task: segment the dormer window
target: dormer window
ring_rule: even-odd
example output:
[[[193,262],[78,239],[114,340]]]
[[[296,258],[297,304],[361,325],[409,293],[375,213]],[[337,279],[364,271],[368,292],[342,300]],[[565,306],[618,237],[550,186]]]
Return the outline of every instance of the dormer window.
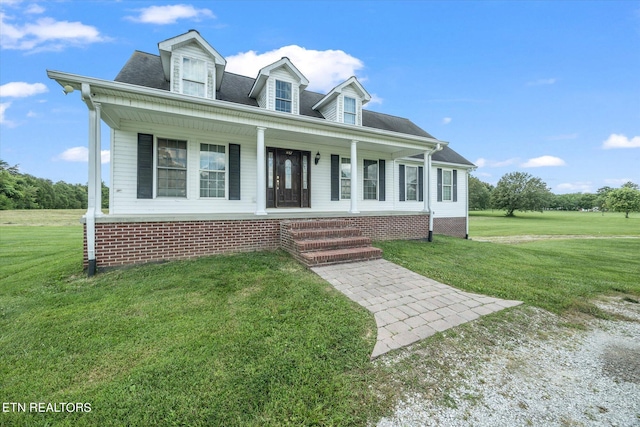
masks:
[[[349,124],[356,124],[356,100],[353,98],[344,96],[344,123]]]
[[[276,80],[276,89],[275,110],[283,112],[291,113],[292,109],[292,87],[291,83],[278,80]]]
[[[183,60],[183,75],[182,90],[183,94],[204,97],[205,95],[206,71],[206,65],[204,61],[186,57]]]
[[[353,76],[334,88],[314,105],[313,104],[312,109],[318,111],[329,121],[354,125],[358,126],[362,126],[362,106],[371,100],[369,93],[364,89],[355,76]]]

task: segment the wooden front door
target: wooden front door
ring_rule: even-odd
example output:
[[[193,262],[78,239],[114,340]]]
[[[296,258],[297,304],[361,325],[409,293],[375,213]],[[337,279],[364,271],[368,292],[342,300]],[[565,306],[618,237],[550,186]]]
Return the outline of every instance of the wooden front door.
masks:
[[[310,169],[309,171],[310,152],[276,148],[267,148],[267,207],[309,207],[309,187]]]

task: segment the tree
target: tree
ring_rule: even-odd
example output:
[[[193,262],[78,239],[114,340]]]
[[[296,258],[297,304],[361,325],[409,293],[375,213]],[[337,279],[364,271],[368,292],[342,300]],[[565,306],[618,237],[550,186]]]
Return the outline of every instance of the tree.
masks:
[[[491,194],[491,203],[493,208],[506,210],[506,216],[513,216],[516,210],[524,212],[533,210],[538,211],[542,211],[548,204],[552,197],[551,192],[544,181],[527,173],[518,172],[514,172],[505,175],[500,179],[496,187]]]
[[[625,218],[628,218],[630,212],[636,212],[640,211],[640,190],[628,186],[624,186],[618,189],[612,190],[606,195],[606,207],[616,212],[625,212]]]
[[[484,210],[490,208],[490,191],[492,187],[490,184],[483,182],[477,178],[469,175],[469,208],[472,210]]]

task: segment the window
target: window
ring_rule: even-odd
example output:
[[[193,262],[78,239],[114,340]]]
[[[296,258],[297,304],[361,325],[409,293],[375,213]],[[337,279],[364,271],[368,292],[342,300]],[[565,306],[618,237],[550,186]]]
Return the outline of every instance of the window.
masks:
[[[414,166],[405,166],[406,188],[406,201],[418,201],[418,167]]]
[[[351,169],[350,158],[341,158],[341,199],[350,199],[351,187]]]
[[[453,192],[452,190],[453,186],[452,171],[450,170],[442,170],[442,201],[452,201],[452,196]]]
[[[356,99],[348,97],[344,97],[344,123],[351,124],[356,124]]]
[[[276,80],[276,94],[275,107],[276,111],[279,111],[291,113],[292,109],[292,87],[291,83],[278,80]]]
[[[208,144],[200,144],[200,197],[208,197],[225,198],[226,159],[225,146]]]
[[[204,97],[205,95],[206,66],[204,61],[185,57],[183,60],[183,75],[182,88],[183,94]]]
[[[377,200],[378,171],[378,162],[375,160],[364,160],[363,183],[363,200]]]
[[[158,138],[157,143],[157,197],[186,197],[187,147],[187,142],[178,140]]]

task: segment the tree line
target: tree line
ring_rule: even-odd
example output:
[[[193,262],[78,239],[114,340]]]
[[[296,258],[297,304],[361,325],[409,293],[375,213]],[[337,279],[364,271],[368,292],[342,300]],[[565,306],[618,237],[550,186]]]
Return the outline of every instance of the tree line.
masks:
[[[10,166],[7,162],[0,159],[0,210],[17,209],[86,209],[88,204],[87,185],[79,184],[71,184],[61,181],[54,183],[50,180],[36,177],[28,174],[20,173],[18,165]],[[102,208],[108,208],[109,188],[102,182]]]
[[[619,188],[614,188],[606,186],[598,189],[596,193],[587,193],[553,194],[542,180],[527,173],[515,172],[504,175],[495,187],[473,176],[469,176],[469,210],[481,210],[492,209],[505,210],[507,216],[513,216],[516,211],[541,211],[550,209],[557,210],[590,210],[624,212],[627,219],[630,212],[640,212],[640,190],[638,184],[627,182]]]

